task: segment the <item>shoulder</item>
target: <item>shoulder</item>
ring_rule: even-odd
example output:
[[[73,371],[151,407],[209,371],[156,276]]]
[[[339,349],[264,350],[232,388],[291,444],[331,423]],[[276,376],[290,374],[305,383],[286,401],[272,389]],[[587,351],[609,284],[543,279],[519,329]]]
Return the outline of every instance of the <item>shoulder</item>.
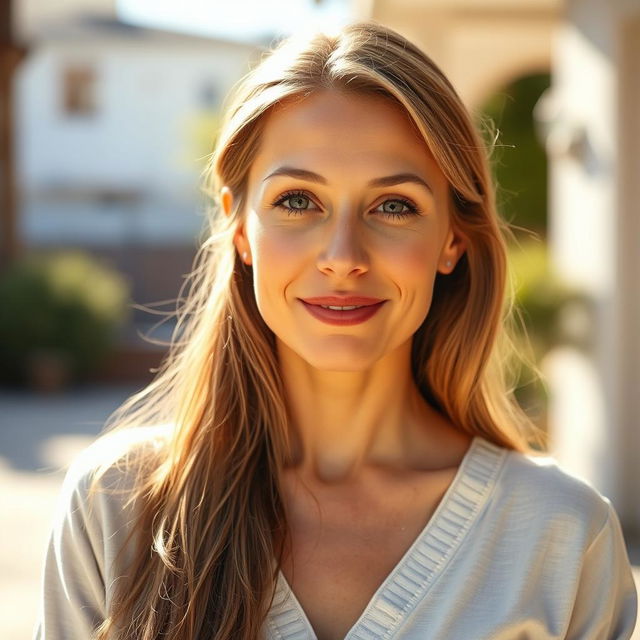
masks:
[[[494,505],[503,513],[517,516],[520,522],[539,531],[543,530],[557,537],[571,536],[576,542],[578,537],[586,545],[593,541],[608,521],[613,510],[611,502],[586,480],[565,470],[551,454],[526,453],[503,449],[503,465],[493,493]]]
[[[55,509],[44,561],[39,634],[43,636],[88,638],[107,615],[120,578],[125,575],[136,555],[137,529],[134,525],[138,514],[135,499],[137,492],[132,490],[162,449],[169,433],[168,426],[156,426],[115,431],[101,436],[77,455],[67,470]],[[89,494],[94,478],[96,491]]]
[[[140,461],[149,455],[160,450],[167,441],[171,431],[171,424],[132,427],[103,434],[76,455],[68,469],[66,475],[70,482],[77,483],[88,480],[92,474],[103,467],[112,470],[112,475],[116,474],[115,468],[123,469],[120,465],[120,461],[135,459]]]
[[[162,447],[168,438],[171,427],[164,425],[124,429],[102,435],[74,458],[66,473],[54,513],[51,536],[57,564],[71,572],[80,571],[78,563],[89,558],[99,566],[103,576],[117,575],[119,570],[113,562],[122,548],[124,555],[122,561],[127,564],[133,557],[134,546],[129,544],[129,534],[133,532],[140,512],[139,493],[135,490],[157,464]]]
[[[122,507],[143,472],[158,461],[159,456],[171,433],[171,425],[166,424],[128,428],[104,434],[75,456],[66,472],[60,495],[61,509],[72,507],[87,506],[95,501],[101,505],[103,509],[110,503],[114,511]],[[95,481],[95,494],[90,491]]]

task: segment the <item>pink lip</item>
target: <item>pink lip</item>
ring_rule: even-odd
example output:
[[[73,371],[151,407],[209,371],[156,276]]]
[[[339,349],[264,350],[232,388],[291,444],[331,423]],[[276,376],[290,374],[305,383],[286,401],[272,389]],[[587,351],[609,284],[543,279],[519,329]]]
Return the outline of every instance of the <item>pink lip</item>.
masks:
[[[377,304],[385,300],[362,296],[324,296],[322,297],[315,297],[300,299],[304,302],[313,305],[349,306],[369,306]]]
[[[369,319],[379,311],[386,301],[371,298],[359,297],[328,297],[304,299],[300,300],[309,313],[317,319],[327,324],[342,326],[348,326],[362,323]],[[323,308],[320,304],[336,306],[350,306],[359,305],[359,308],[350,310],[342,311]],[[320,300],[323,302],[315,302],[311,303],[310,300]]]

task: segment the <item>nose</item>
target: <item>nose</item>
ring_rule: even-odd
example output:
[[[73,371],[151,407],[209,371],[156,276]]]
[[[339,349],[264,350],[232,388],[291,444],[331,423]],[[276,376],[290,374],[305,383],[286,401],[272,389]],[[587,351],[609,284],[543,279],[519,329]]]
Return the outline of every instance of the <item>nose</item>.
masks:
[[[322,248],[318,255],[317,266],[322,272],[340,277],[351,275],[358,275],[368,270],[368,258],[363,246],[363,232],[354,216],[348,214],[335,217],[333,223],[327,226]]]

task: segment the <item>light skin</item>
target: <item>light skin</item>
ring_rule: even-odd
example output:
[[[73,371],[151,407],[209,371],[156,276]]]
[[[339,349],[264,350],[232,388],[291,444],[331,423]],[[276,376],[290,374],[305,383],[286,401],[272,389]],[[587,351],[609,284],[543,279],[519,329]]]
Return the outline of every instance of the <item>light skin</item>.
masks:
[[[236,249],[253,271],[254,292],[261,315],[274,333],[294,435],[293,465],[281,470],[281,488],[292,545],[282,561],[282,572],[320,640],[343,639],[372,596],[428,521],[450,484],[471,440],[425,402],[412,378],[410,358],[412,337],[429,311],[436,274],[450,274],[465,249],[464,241],[450,226],[446,179],[403,110],[387,101],[326,90],[299,101],[283,101],[268,114],[258,152],[250,170],[246,203],[234,236]],[[387,300],[367,322],[349,326],[328,325],[311,316],[299,298],[344,294],[361,295]],[[410,173],[419,179],[374,187],[371,180]],[[225,186],[220,196],[226,214],[233,210],[233,193]],[[284,166],[317,174],[271,176]]]
[[[411,377],[411,339],[429,311],[436,274],[450,274],[465,249],[464,239],[451,227],[447,180],[403,109],[379,97],[351,95],[333,89],[320,91],[301,101],[285,101],[268,113],[256,158],[250,170],[246,206],[235,233],[234,244],[253,271],[254,290],[259,311],[274,334],[295,436],[295,470],[304,483],[317,486],[355,486],[373,472],[414,472],[443,469],[458,463],[470,441],[424,400]],[[299,298],[339,294],[362,295],[387,300],[380,310],[365,322],[348,327],[325,324],[310,314]],[[370,186],[372,179],[410,173],[420,180],[401,179],[397,185]],[[233,193],[225,186],[221,193],[222,208],[228,215],[233,209]],[[283,167],[307,170],[318,175],[270,175]]]

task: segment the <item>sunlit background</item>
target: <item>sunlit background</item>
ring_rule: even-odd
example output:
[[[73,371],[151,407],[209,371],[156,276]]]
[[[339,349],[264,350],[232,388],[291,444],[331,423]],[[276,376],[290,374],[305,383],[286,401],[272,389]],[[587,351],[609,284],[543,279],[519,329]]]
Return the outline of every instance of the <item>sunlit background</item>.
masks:
[[[640,1],[628,0],[184,0],[6,0],[0,4],[0,480],[5,544],[0,559],[0,637],[27,638],[31,634],[45,542],[66,464],[99,433],[107,416],[129,395],[151,380],[173,329],[172,310],[193,260],[208,204],[200,190],[201,173],[214,142],[226,94],[265,50],[286,35],[313,28],[333,29],[354,19],[375,19],[403,33],[429,53],[451,79],[490,146],[500,212],[515,230],[509,249],[516,303],[522,318],[515,340],[529,364],[517,364],[515,387],[520,403],[547,435],[547,448],[567,470],[587,480],[612,500],[620,516],[633,561],[639,562],[640,514],[638,469],[640,397],[640,118]]]

